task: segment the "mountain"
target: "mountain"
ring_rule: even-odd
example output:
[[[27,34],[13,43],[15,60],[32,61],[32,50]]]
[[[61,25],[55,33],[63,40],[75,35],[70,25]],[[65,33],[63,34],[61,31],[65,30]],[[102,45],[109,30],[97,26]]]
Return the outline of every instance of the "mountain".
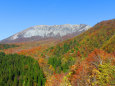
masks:
[[[82,62],[80,61],[88,57],[88,55],[96,49],[104,50],[104,51],[108,53],[113,53],[114,55],[115,51],[115,46],[114,48],[115,42],[115,19],[112,20],[104,21],[103,21],[97,24],[93,27],[77,36],[70,39],[69,39],[57,44],[57,45],[50,48],[43,52],[44,56],[49,57],[49,61],[50,59],[54,61],[52,61],[48,62],[53,66],[54,66],[56,71],[58,72],[59,66],[63,71],[67,71],[68,68],[69,70],[70,65],[74,63],[75,60],[76,61]],[[61,62],[61,68],[60,65],[57,65],[56,61],[59,61],[61,59],[60,63]],[[64,65],[69,65],[69,67],[64,69],[62,67]],[[74,61],[73,60],[74,58]]]
[[[25,30],[15,34],[15,35],[9,37],[1,41],[1,43],[5,43],[16,42],[33,41],[46,39],[49,38],[55,38],[59,39],[63,38],[62,39],[66,38],[70,38],[71,37],[76,36],[81,33],[89,29],[91,27],[88,25],[83,24],[77,25],[65,24],[63,25],[55,25],[51,26],[47,25],[39,25],[28,28]]]
[[[46,86],[110,86],[115,84],[115,32],[115,19],[104,21],[103,21],[97,24],[93,27],[87,30],[87,29],[80,34],[76,36],[75,37],[76,33],[75,32],[71,34],[64,35],[60,35],[61,33],[56,37],[52,36],[55,39],[49,39],[45,40],[19,43],[3,44],[0,45],[1,49],[0,51],[6,52],[6,56],[4,53],[1,53],[0,58],[1,62],[0,62],[2,69],[0,72],[3,73],[0,80],[0,84],[4,84],[2,86],[7,83],[9,85],[16,84],[20,86],[23,84],[27,85],[28,84],[32,86],[31,84],[35,85],[39,84],[43,82]],[[28,58],[19,58],[22,57],[24,56],[22,55],[31,56],[37,60],[39,64],[36,69],[35,61],[34,64],[32,60],[32,63],[30,58],[29,63],[27,59]],[[24,33],[24,31],[20,32],[21,33],[23,32],[22,36],[17,35],[16,39],[15,39],[15,35],[13,40],[20,39],[18,38],[21,37],[24,39],[25,36],[24,35],[28,30],[27,28]],[[57,37],[66,39],[70,37],[70,39],[62,41],[58,40],[53,40],[59,38]],[[45,34],[42,38],[51,38],[50,36]],[[18,53],[16,54],[10,55],[9,53]],[[41,75],[39,75],[39,70],[41,70]],[[9,72],[10,76],[8,75],[7,71]],[[31,37],[32,35],[33,34],[28,35]],[[18,57],[17,54],[21,54]],[[21,62],[23,63],[19,64],[17,64]],[[40,86],[44,86],[42,85],[37,85]],[[38,72],[36,72],[37,70],[38,68]],[[38,75],[40,76],[38,77],[36,76]],[[25,38],[26,40],[28,37]],[[11,65],[11,67],[8,66]],[[38,37],[40,36],[35,36]],[[11,38],[10,36],[9,39]],[[29,38],[32,39],[34,38]]]
[[[110,47],[105,50],[109,51],[109,53],[112,52],[110,53],[114,52],[114,49],[112,49],[113,48],[115,47],[111,45],[114,45],[115,28],[115,19],[112,20],[104,21],[103,21],[97,24],[93,27],[79,35],[68,40],[64,40],[66,41],[60,43],[54,47],[51,48],[49,52],[51,51],[52,54],[57,55],[55,54],[61,55],[66,54],[64,53],[75,51],[80,51],[84,57],[85,56],[86,56],[92,51],[96,48],[101,48],[105,49],[104,47],[107,46],[105,47],[109,46]],[[110,49],[111,47],[111,50]]]
[[[115,19],[110,20],[104,21],[103,21],[97,24],[93,27],[79,35],[70,39],[64,41],[50,48],[43,52],[42,56],[47,59],[48,57],[48,64],[52,67],[54,68],[54,72],[58,73],[59,75],[54,74],[49,78],[50,80],[52,76],[52,80],[48,82],[45,83],[48,84],[52,84],[49,86],[54,86],[52,85],[56,84],[55,86],[96,86],[104,86],[111,85],[115,84]],[[55,75],[57,77],[61,76],[61,78],[58,78],[54,79]],[[66,74],[64,77],[62,76],[63,72]],[[62,81],[62,78],[67,80],[63,81]],[[44,72],[46,68],[44,68],[43,66]],[[53,84],[52,81],[55,81]],[[60,84],[60,85],[57,84],[61,83]],[[40,64],[40,61],[39,62]]]

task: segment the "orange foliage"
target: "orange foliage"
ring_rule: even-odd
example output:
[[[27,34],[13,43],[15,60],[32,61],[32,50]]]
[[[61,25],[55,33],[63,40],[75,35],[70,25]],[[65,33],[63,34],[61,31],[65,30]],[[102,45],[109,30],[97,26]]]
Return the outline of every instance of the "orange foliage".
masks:
[[[80,63],[80,65],[73,65],[71,69],[71,70],[73,73],[70,78],[70,80],[73,86],[77,86],[77,83],[79,83],[79,85],[81,81],[83,83],[80,84],[84,85],[85,85],[89,82],[87,82],[88,77],[92,74],[92,70],[95,68],[96,69],[99,64],[104,64],[103,63],[103,62],[108,61],[108,60],[112,62],[111,63],[115,65],[115,56],[111,54],[109,54],[103,51],[104,50],[95,49],[94,51],[89,54],[87,58]],[[102,63],[100,62],[102,61]]]
[[[59,74],[55,74],[48,78],[46,82],[46,85],[44,86],[60,86],[60,84],[63,80],[63,77],[66,75],[63,73]]]
[[[42,67],[47,63],[44,58],[39,58],[39,60],[38,61],[40,66]]]
[[[87,59],[86,59],[88,63],[89,64],[93,62],[98,62],[98,65],[101,61],[102,62],[106,60],[106,59],[110,59],[110,60],[115,57],[111,54],[109,54],[103,51],[103,50],[96,49],[90,54],[89,54]],[[101,64],[102,64],[103,63],[101,63]]]

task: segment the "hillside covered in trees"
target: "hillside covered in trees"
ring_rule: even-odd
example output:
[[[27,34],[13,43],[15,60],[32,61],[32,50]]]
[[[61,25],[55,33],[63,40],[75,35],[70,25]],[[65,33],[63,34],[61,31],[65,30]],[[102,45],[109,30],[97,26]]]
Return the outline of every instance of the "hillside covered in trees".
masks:
[[[18,47],[18,45],[10,44],[0,44],[0,50],[11,48]]]
[[[1,52],[0,55],[0,86],[44,86],[45,84],[46,79],[45,78],[41,68],[39,66],[37,62],[37,61],[30,57],[22,56],[24,55],[12,54],[6,55],[6,54]]]
[[[3,49],[0,51],[4,51],[6,53],[18,53],[16,54],[10,54],[6,55],[3,53],[1,53],[0,58],[0,66],[2,70],[0,70],[0,75],[2,74],[0,81],[1,84],[5,83],[5,86],[10,85],[10,86],[14,85],[23,86],[43,86],[41,85],[50,86],[114,86],[115,84],[115,19],[104,21],[103,21],[97,24],[96,25],[85,32],[73,38],[63,41],[56,40],[38,41],[40,42],[25,43],[19,44],[19,47],[16,47],[7,49]],[[9,73],[10,70],[11,75],[7,73]],[[36,59],[32,59],[32,58],[32,57]]]
[[[54,68],[54,72],[59,73],[62,71],[68,73],[71,78],[67,78],[70,82],[72,86],[88,86],[86,85],[102,86],[111,84],[115,84],[115,45],[115,38],[114,40],[115,34],[115,19],[112,20],[104,21],[95,25],[95,26],[90,29],[82,34],[81,34],[78,36],[63,42],[58,44],[57,45],[46,50],[44,54],[48,54],[46,55],[49,56],[48,63],[49,64]],[[91,64],[90,62],[91,60]],[[72,71],[71,69],[72,67]]]

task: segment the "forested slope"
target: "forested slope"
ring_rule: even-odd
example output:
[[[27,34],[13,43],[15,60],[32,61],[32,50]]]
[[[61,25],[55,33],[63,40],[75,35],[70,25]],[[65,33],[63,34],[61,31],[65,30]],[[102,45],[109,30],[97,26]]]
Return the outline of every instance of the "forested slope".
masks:
[[[12,85],[25,86],[41,86],[45,84],[47,86],[110,86],[115,84],[115,19],[111,20],[105,21],[103,21],[97,24],[96,25],[85,32],[75,37],[68,40],[62,42],[60,41],[52,41],[54,40],[44,42],[36,43],[23,44],[23,46],[17,48],[17,52],[15,53],[22,54],[24,55],[19,55],[15,54],[11,55],[6,55],[3,53],[1,53],[0,57],[0,66],[2,70],[0,73],[1,76],[0,81],[1,84],[7,86],[7,85],[14,86]],[[16,51],[16,48],[12,48],[4,51],[10,52],[13,49],[13,51]],[[38,62],[31,58],[27,56],[31,56],[35,58],[39,61]],[[11,75],[8,75],[8,74],[10,70]]]
[[[45,78],[41,68],[39,66],[37,61],[30,57],[27,57],[22,55],[14,54],[10,54],[6,55],[6,54],[1,52],[0,55],[0,86],[44,86],[45,84],[46,79]]]
[[[89,86],[87,85],[94,86],[104,86],[111,85],[115,83],[115,61],[115,23],[115,19],[112,20],[104,21],[103,21],[97,24],[93,27],[87,31],[71,39],[65,41],[56,45],[56,46],[50,48],[44,51],[43,53],[44,59],[45,57],[49,57],[48,60],[48,64],[52,66],[54,69],[53,71],[57,73],[61,73],[63,72],[67,74],[65,77],[66,78],[66,82],[68,80],[70,81],[70,83],[68,82],[65,83],[69,85],[71,84],[73,86]],[[60,83],[62,84],[61,81]],[[58,86],[60,86],[59,84]]]
[[[18,47],[18,45],[10,44],[0,44],[0,50],[11,48]]]
[[[114,53],[115,51],[115,49],[113,45],[115,44],[114,40],[115,32],[115,19],[112,20],[107,21],[103,21],[103,22],[97,24],[93,27],[87,31],[72,39],[70,39],[61,43],[60,43],[54,47],[52,47],[48,50],[46,51],[48,56],[60,58],[60,56],[62,60],[62,57],[64,61],[63,60],[63,64],[65,61],[68,63],[69,60],[69,63],[73,63],[73,60],[72,59],[79,59],[77,58],[73,58],[76,57],[81,56],[79,57],[83,59],[88,56],[88,54],[92,52],[95,48],[99,49],[103,49],[109,53]],[[70,59],[71,58],[71,61]]]
[[[63,55],[69,51],[79,51],[83,56],[87,56],[88,54],[89,53],[96,48],[100,48],[107,43],[107,41],[113,37],[114,37],[115,33],[115,19],[112,20],[107,21],[103,21],[103,22],[97,24],[93,27],[87,31],[72,39],[70,39],[61,43],[56,46],[51,48],[50,50],[49,48],[49,53],[51,53],[51,55],[59,55],[57,56]],[[114,52],[114,50],[110,51],[108,52]],[[113,41],[115,40],[110,40]]]

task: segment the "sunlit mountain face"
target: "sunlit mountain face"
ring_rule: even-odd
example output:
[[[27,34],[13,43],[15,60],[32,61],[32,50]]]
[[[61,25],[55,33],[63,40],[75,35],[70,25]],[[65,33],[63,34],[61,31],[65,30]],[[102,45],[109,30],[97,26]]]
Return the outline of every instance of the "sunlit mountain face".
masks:
[[[51,25],[53,26],[45,25],[39,25],[28,28],[23,31],[20,32],[15,34],[14,35],[7,38],[1,41],[3,43],[18,42],[31,41],[44,40],[42,39],[54,38],[58,39],[65,38],[69,38],[75,36],[76,36],[81,33],[89,29],[91,27],[88,25],[83,24],[77,25],[65,24],[63,25]],[[69,37],[66,37],[67,36]]]

